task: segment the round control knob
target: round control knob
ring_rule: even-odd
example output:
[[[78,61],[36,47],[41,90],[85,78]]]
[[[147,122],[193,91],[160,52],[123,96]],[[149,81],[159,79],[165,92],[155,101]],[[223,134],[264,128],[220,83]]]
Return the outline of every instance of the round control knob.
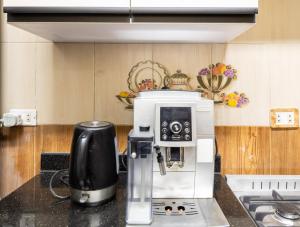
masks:
[[[191,137],[189,135],[185,135],[185,140],[190,140]]]
[[[163,121],[162,124],[163,127],[167,127],[168,126],[168,122],[167,121]]]
[[[162,137],[163,140],[167,140],[167,135],[165,134],[163,134]]]
[[[187,127],[189,127],[190,123],[187,121],[183,123],[185,124],[184,125]]]
[[[180,133],[182,129],[182,125],[181,123],[177,121],[173,121],[170,125],[170,129],[172,133],[176,134]]]
[[[190,133],[190,129],[189,128],[185,128],[184,132],[185,130],[185,133]]]

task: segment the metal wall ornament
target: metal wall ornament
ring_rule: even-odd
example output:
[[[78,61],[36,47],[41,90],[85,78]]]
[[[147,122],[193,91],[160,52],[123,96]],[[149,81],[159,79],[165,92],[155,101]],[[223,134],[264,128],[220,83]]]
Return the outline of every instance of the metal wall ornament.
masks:
[[[198,91],[202,93],[202,97],[213,100],[217,104],[223,104],[227,106],[239,108],[250,102],[245,93],[233,92],[226,94],[222,91],[230,86],[232,82],[237,79],[237,70],[230,65],[226,65],[222,63],[213,64],[200,70],[197,77],[199,85],[197,89],[193,89],[190,84],[191,78],[187,75],[178,70],[173,74],[171,75],[165,66],[157,62],[149,60],[139,62],[133,66],[128,74],[127,82],[129,91],[122,91],[115,97],[126,105],[126,109],[133,109],[133,101],[140,91],[167,89],[178,90]]]
[[[141,61],[134,65],[129,72],[127,81],[128,87],[130,91],[122,91],[116,96],[120,101],[126,105],[126,109],[133,109],[133,99],[137,96],[138,92],[142,91],[151,90],[157,90],[161,89],[165,87],[165,78],[170,76],[168,69],[163,65],[157,62],[150,60],[144,60],[146,61]]]
[[[147,61],[143,61],[139,62],[131,68],[130,72],[129,72],[127,81],[129,90],[130,90],[135,93],[137,93],[141,91],[150,90],[154,90],[161,89],[164,85],[164,81],[165,77],[169,76],[170,74],[167,68],[161,64],[157,62],[150,60],[145,60]]]
[[[170,76],[166,76],[164,82],[165,87],[169,89],[176,90],[186,90],[188,91],[193,90],[190,84],[190,82],[191,78],[185,74],[181,72],[182,71],[178,69],[175,74],[174,74]]]
[[[249,100],[244,93],[240,93],[235,91],[227,94],[221,92],[228,87],[233,81],[237,79],[237,70],[232,67],[231,65],[227,65],[223,63],[218,63],[216,64],[212,64],[207,67],[200,70],[198,74],[197,78],[199,85],[199,91],[202,92],[204,97],[211,99],[217,104],[221,103],[226,105],[230,107],[235,107],[239,108],[248,103],[249,103]]]

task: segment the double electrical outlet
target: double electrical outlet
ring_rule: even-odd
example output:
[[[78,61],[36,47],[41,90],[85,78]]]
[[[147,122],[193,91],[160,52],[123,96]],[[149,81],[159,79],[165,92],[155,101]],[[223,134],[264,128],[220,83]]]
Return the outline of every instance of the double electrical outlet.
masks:
[[[271,127],[274,128],[298,128],[299,126],[299,110],[296,108],[279,108],[275,109],[271,109],[270,115],[270,119]]]
[[[20,125],[25,126],[35,126],[37,123],[37,113],[36,109],[10,109],[8,113],[4,113],[3,116],[3,118],[1,119],[3,127],[11,127]]]

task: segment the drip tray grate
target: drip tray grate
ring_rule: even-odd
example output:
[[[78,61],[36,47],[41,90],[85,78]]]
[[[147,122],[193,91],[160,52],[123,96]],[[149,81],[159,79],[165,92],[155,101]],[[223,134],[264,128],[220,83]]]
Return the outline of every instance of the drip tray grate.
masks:
[[[173,200],[166,200],[168,201],[157,202],[153,202],[152,204],[153,214],[156,215],[175,216],[197,215],[199,215],[200,210],[198,205],[196,203],[192,202]]]

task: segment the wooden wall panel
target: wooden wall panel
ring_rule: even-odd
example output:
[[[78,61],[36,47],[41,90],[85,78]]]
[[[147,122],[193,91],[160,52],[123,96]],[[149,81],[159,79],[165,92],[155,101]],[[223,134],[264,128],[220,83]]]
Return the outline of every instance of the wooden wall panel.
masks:
[[[287,133],[286,138],[287,136],[287,170],[283,172],[289,174],[293,174],[297,173],[300,174],[300,130],[295,130],[291,129],[293,130],[288,130]]]
[[[300,174],[300,129],[292,130],[273,130],[268,127],[216,126],[216,136],[218,143],[219,152],[222,157],[222,174]],[[40,172],[40,158],[41,152],[69,152],[72,139],[73,129],[73,125],[43,125],[35,127],[0,128],[0,198],[6,195]],[[128,132],[131,130],[131,126],[116,126],[118,140],[119,149],[121,153],[126,149]]]
[[[34,156],[34,163],[35,175],[39,173],[40,171],[40,163],[41,153],[44,152],[69,152],[71,148],[71,144],[73,132],[73,125],[43,125],[36,127],[35,139]]]
[[[224,170],[226,170],[226,173],[231,174],[235,174],[233,173],[239,174],[241,173],[240,160],[239,150],[238,145],[239,132],[239,128],[235,127],[217,127],[216,130],[216,136],[218,147],[219,152],[222,157],[222,168],[222,172],[225,173]]]
[[[0,90],[0,108],[1,114],[7,112],[9,109],[18,107],[21,108],[35,108],[35,44],[31,43],[1,43],[0,46]]]
[[[95,119],[113,122],[117,124],[128,125],[132,125],[133,119],[132,121],[133,115],[131,110],[125,109],[125,105],[120,102],[115,96],[119,94],[122,91],[129,91],[127,82],[128,74],[134,65],[141,61],[152,60],[152,44],[96,44],[95,49]]]
[[[36,64],[35,68],[36,80],[35,79],[36,87],[35,102],[38,115],[38,124],[74,124],[78,122],[90,120],[94,118],[94,99],[95,95],[94,86],[94,44],[78,43],[77,44],[71,43],[38,43],[36,46]]]
[[[292,129],[288,130],[280,129],[274,129],[271,133],[271,146],[272,150],[271,155],[271,174],[300,174],[300,164],[299,166],[300,160],[300,129]]]
[[[270,163],[271,167],[271,174],[281,174],[287,170],[287,164],[286,166],[287,158],[287,131],[285,130],[275,129],[271,131],[271,147],[273,148],[273,152],[271,154],[271,159]]]
[[[271,164],[271,158],[270,160],[271,154],[271,129],[268,127],[257,127],[256,142],[256,152],[255,159],[259,162],[256,166],[256,174],[270,174]]]
[[[238,37],[231,42],[238,43],[252,43],[275,42],[294,42],[300,40],[300,30],[295,28],[297,27],[300,20],[300,16],[299,12],[300,2],[299,0],[259,0],[259,12],[256,25],[249,30]]]
[[[269,136],[268,131],[264,130],[260,127],[240,127],[238,151],[241,156],[240,164],[241,166],[241,174],[269,174],[269,164],[268,166],[270,154],[269,145]],[[263,136],[263,141],[261,140]],[[226,169],[223,170],[226,172]]]
[[[270,52],[273,48],[266,48],[266,46],[261,44],[214,44],[212,47],[212,63],[222,62],[232,65],[237,71],[237,80],[235,80],[222,92],[229,93],[236,91],[243,93],[249,98],[250,102],[242,108],[233,108],[223,105],[215,105],[215,124],[218,126],[237,126],[269,126],[270,95],[270,79],[279,83],[282,81],[282,75],[270,73],[279,67],[273,67],[280,64],[283,67],[288,67],[289,64],[280,63],[272,57]],[[294,98],[291,102],[297,103]]]
[[[169,70],[171,74],[175,74],[177,70],[180,70],[191,78],[190,84],[193,89],[197,89],[199,85],[196,77],[201,69],[203,67],[207,67],[211,62],[211,44],[153,44],[153,60],[162,64]]]
[[[33,176],[34,172],[34,162],[33,158],[34,152],[34,146],[35,128],[29,127],[25,128],[0,128],[0,198],[8,194],[27,181]]]
[[[116,130],[118,141],[119,152],[122,153],[124,153],[127,148],[127,142],[128,134],[132,128],[132,126],[117,126]]]

